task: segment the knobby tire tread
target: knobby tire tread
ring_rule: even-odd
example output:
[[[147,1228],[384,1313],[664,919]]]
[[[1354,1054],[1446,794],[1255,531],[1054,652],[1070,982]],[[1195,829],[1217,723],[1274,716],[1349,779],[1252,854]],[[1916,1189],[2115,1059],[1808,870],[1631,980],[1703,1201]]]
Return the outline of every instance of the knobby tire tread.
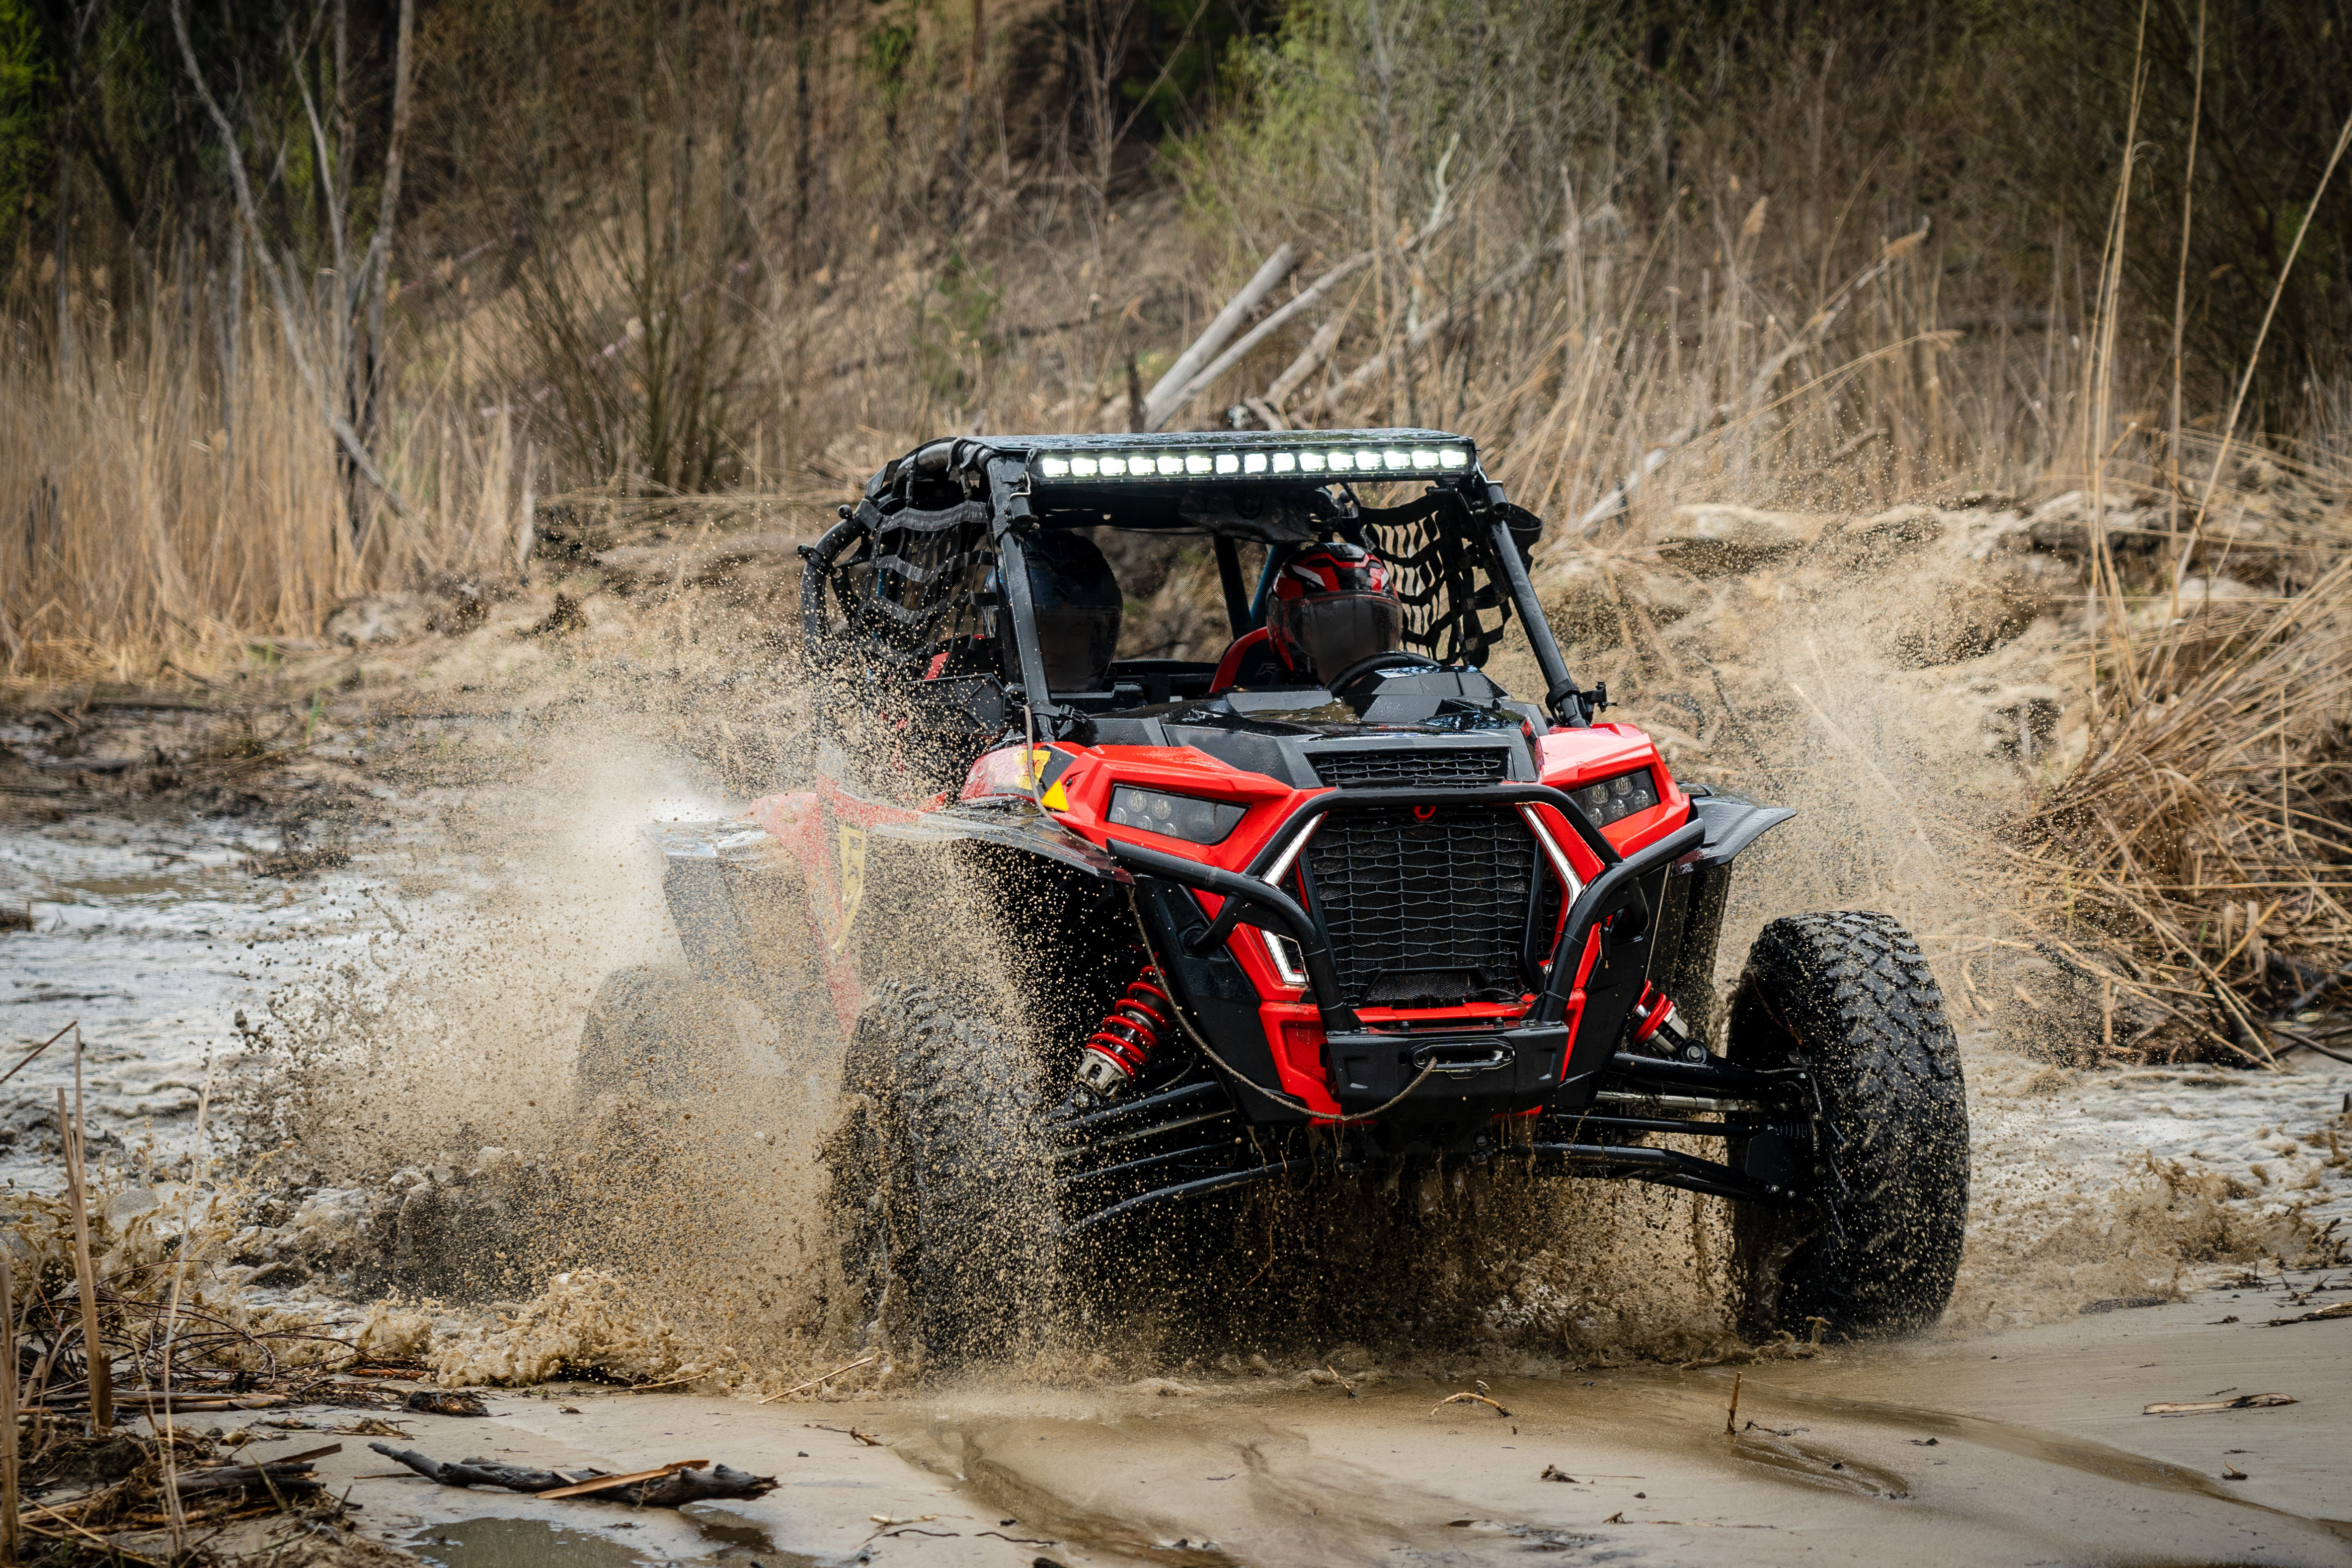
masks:
[[[1741,1206],[1734,1221],[1749,1270],[1749,1331],[1758,1337],[1781,1329],[1803,1337],[1816,1317],[1843,1337],[1916,1332],[1938,1319],[1954,1286],[1965,1236],[1969,1172],[1969,1123],[1958,1044],[1936,979],[1913,938],[1890,917],[1871,911],[1787,916],[1768,925],[1754,943],[1732,1007],[1731,1058],[1746,1067],[1807,1066],[1818,1089],[1831,1139],[1810,1215]]]
[[[942,987],[918,983],[888,987],[860,1015],[845,1067],[844,1089],[870,1098],[879,1166],[879,1199],[863,1196],[867,1227],[880,1223],[895,1241],[887,1264],[908,1296],[926,1353],[950,1359],[1000,1353],[1013,1346],[1051,1272],[1053,1217],[1045,1170],[1033,1139],[1039,1110],[1034,1068],[1020,1042],[996,1020]],[[838,1200],[856,1207],[860,1195],[843,1193]]]

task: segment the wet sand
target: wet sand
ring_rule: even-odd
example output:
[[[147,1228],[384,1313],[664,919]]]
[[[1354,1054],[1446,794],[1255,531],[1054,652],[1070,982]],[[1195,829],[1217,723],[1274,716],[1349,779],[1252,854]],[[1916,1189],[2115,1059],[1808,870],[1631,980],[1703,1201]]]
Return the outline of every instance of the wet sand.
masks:
[[[490,1420],[415,1417],[415,1447],[434,1455],[622,1469],[698,1457],[779,1477],[780,1489],[756,1502],[698,1505],[692,1518],[377,1479],[389,1466],[353,1437],[320,1473],[363,1505],[364,1533],[460,1568],[597,1561],[1029,1564],[1034,1563],[1294,1565],[1517,1561],[1528,1552],[1667,1563],[2336,1563],[2352,1560],[2352,1468],[2342,1421],[2352,1389],[2352,1319],[2268,1328],[2263,1321],[2352,1297],[2329,1289],[2291,1307],[2276,1283],[1961,1342],[1931,1340],[1741,1368],[1738,1431],[1724,1432],[1735,1370],[1635,1367],[1492,1383],[1499,1405],[1434,1405],[1459,1385],[1411,1375],[1356,1379],[1357,1389],[1248,1378],[1084,1390],[1026,1386],[1000,1373],[888,1399],[768,1405],[573,1387],[492,1395]],[[2172,1418],[2142,1415],[2146,1404],[2275,1391],[2297,1404]]]

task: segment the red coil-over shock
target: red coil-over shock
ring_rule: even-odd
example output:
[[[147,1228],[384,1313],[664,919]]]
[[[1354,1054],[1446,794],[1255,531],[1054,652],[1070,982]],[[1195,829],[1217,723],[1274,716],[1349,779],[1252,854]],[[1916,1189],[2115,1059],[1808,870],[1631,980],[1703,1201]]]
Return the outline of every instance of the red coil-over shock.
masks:
[[[1638,1047],[1655,1041],[1670,1054],[1695,1061],[1704,1058],[1705,1049],[1684,1029],[1675,1003],[1663,992],[1646,982],[1632,1013],[1632,1042]]]
[[[1161,1036],[1173,1023],[1173,1005],[1165,988],[1165,977],[1157,966],[1148,963],[1083,1046],[1076,1078],[1082,1088],[1104,1094],[1113,1093],[1138,1076],[1161,1044]]]

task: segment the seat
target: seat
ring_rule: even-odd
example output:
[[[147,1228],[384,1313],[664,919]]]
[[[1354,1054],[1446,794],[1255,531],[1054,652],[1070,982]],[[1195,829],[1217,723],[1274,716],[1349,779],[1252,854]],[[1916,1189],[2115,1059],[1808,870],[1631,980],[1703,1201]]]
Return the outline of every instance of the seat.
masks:
[[[1253,652],[1261,652],[1264,657],[1279,665],[1279,656],[1274,651],[1270,628],[1261,626],[1245,633],[1233,641],[1220,659],[1211,681],[1208,696],[1214,697],[1231,689],[1239,682],[1244,666]]]

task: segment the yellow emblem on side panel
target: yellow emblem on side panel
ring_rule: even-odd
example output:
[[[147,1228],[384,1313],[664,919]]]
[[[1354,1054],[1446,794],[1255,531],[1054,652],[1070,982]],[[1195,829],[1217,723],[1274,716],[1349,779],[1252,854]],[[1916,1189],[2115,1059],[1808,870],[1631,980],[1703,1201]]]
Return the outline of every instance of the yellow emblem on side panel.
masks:
[[[844,823],[837,826],[840,865],[839,886],[839,926],[831,944],[838,953],[845,948],[862,899],[868,834],[864,829]]]

